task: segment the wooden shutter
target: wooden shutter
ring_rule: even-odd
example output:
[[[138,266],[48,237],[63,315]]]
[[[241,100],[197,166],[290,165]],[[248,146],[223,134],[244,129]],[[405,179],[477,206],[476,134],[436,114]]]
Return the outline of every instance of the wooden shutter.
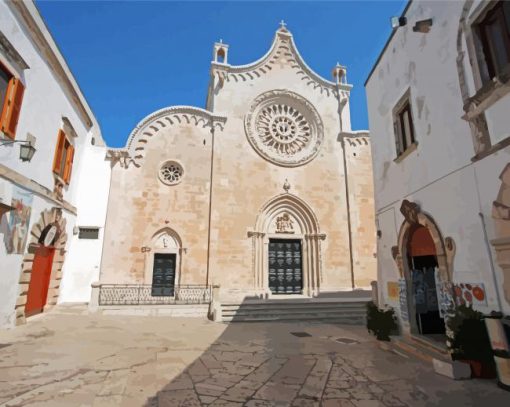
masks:
[[[66,184],[69,184],[70,179],[72,171],[72,168],[74,156],[74,149],[73,145],[69,145],[67,150],[65,167],[64,171],[64,175],[63,178]]]
[[[57,141],[57,144],[54,157],[53,166],[53,172],[59,175],[60,175],[61,168],[62,154],[64,153],[64,149],[66,137],[64,132],[63,130],[59,130]]]
[[[3,107],[2,112],[0,117],[1,129],[9,138],[14,139],[18,122],[24,91],[24,86],[18,79],[13,77],[9,82]]]
[[[396,149],[397,157],[402,153],[402,147],[400,137],[400,131],[398,123],[399,118],[397,115],[396,119],[393,124],[394,128],[394,132]]]

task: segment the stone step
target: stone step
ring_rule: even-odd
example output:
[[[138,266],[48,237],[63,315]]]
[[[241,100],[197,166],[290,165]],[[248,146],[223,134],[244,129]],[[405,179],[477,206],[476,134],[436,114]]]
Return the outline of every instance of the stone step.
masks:
[[[298,314],[296,315],[253,315],[231,316],[223,316],[223,322],[269,322],[273,321],[276,322],[297,321],[295,320],[304,321],[310,321],[334,323],[356,325],[365,325],[365,318],[360,316],[348,316],[336,315],[326,316],[322,315]]]
[[[294,303],[290,303],[284,302],[286,303],[249,304],[251,303],[231,304],[227,304],[223,303],[221,307],[225,310],[230,309],[237,309],[241,308],[246,309],[251,309],[255,310],[260,309],[277,309],[281,310],[286,309],[355,309],[361,309],[366,310],[365,303]]]
[[[346,312],[353,311],[366,312],[366,308],[362,306],[354,306],[354,305],[346,307],[334,306],[324,306],[314,305],[304,306],[306,305],[298,306],[277,306],[275,305],[259,306],[254,307],[247,305],[229,306],[221,305],[224,312],[232,311],[233,312],[239,311],[254,312],[269,310],[286,312],[305,311],[312,310],[317,311],[322,310],[326,312],[330,311],[337,312]]]
[[[312,315],[310,314],[319,315],[341,315],[362,316],[366,316],[366,310],[360,309],[339,310],[337,309],[289,309],[285,310],[275,309],[268,309],[248,310],[241,308],[236,310],[223,310],[222,313],[224,316],[237,315],[266,315],[270,314],[283,315]]]
[[[426,362],[432,363],[432,359],[445,360],[443,361],[451,360],[446,349],[443,351],[434,347],[428,346],[418,339],[416,341],[413,337],[401,336],[396,337],[391,337],[391,341],[389,345],[394,350],[401,352],[408,356],[417,358]]]

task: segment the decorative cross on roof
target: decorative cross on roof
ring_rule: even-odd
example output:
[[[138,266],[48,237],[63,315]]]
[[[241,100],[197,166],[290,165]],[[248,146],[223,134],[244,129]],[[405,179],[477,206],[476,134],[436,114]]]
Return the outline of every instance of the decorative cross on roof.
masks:
[[[286,29],[284,28],[288,25],[284,22],[283,18],[280,22],[280,28],[282,29]]]

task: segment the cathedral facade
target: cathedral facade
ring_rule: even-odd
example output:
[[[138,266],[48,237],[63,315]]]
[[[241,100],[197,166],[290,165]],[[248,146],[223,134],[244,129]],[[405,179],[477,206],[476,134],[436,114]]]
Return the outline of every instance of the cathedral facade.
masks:
[[[252,64],[237,66],[228,64],[228,44],[215,43],[205,109],[183,106],[166,107],[147,116],[132,131],[124,148],[108,150],[112,171],[100,277],[100,284],[137,284],[151,286],[151,296],[173,296],[176,287],[198,285],[220,285],[223,298],[241,299],[247,297],[269,298],[314,297],[322,294],[370,287],[370,282],[376,278],[375,234],[371,153],[368,131],[352,132],[350,124],[349,99],[352,86],[347,84],[344,67],[337,65],[333,70],[333,81],[324,80],[309,68],[298,53],[291,33],[282,25],[278,30],[268,54]]]

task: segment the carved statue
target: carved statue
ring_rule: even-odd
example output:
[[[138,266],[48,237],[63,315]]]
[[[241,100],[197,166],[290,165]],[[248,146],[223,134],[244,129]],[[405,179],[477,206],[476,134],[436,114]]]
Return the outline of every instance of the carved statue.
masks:
[[[411,202],[407,200],[403,200],[400,210],[406,221],[410,223],[410,224],[414,224],[418,223],[418,214],[420,210],[419,206],[415,203]]]
[[[284,214],[276,219],[276,233],[294,233],[293,224],[293,222],[288,213],[284,213]]]

